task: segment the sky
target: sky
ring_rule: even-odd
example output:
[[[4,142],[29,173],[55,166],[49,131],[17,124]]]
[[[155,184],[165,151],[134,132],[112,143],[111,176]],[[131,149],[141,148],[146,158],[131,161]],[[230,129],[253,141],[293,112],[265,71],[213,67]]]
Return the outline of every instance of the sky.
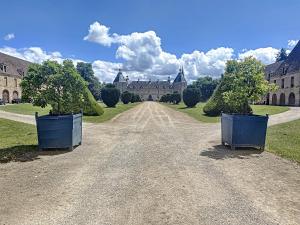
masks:
[[[175,77],[179,68],[183,65],[187,81],[191,82],[201,76],[209,75],[217,78],[223,74],[227,59],[242,59],[248,56],[252,56],[267,64],[274,62],[279,49],[283,47],[290,51],[300,38],[300,0],[168,0],[71,0],[27,0],[21,1],[11,0],[1,2],[1,9],[0,51],[33,62],[40,63],[45,60],[56,60],[61,63],[64,59],[72,59],[75,64],[80,61],[92,63],[95,74],[102,82],[112,82],[118,69],[122,69],[130,80],[140,79],[165,80],[168,76]]]

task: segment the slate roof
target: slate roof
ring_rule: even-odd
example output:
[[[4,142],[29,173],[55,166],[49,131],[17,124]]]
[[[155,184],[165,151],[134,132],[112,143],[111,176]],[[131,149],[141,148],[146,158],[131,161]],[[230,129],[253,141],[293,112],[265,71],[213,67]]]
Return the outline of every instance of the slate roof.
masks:
[[[179,71],[179,72],[175,79],[174,78],[174,83],[182,82],[186,82],[184,75],[184,71],[182,67]]]
[[[281,75],[285,74],[290,73],[300,72],[300,40],[288,56],[286,60],[278,67],[275,73],[277,75]]]
[[[116,77],[113,82],[113,83],[118,82],[126,82],[126,81],[120,69]]]
[[[163,88],[170,88],[171,86],[171,84],[167,81],[133,81],[129,83],[128,86],[129,89],[146,89]]]
[[[275,72],[280,66],[284,60],[283,60],[276,62],[266,66],[265,71],[265,72],[267,75],[275,73]]]
[[[22,59],[17,58],[0,52],[0,66],[3,65],[1,66],[5,65],[6,67],[6,72],[0,70],[0,72],[2,75],[15,76],[21,78],[27,72],[28,68],[31,63]]]

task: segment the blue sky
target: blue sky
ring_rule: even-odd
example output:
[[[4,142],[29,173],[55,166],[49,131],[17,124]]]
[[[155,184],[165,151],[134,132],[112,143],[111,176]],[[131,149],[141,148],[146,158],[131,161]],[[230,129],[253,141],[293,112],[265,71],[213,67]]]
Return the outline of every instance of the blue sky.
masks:
[[[1,11],[0,51],[4,52],[36,62],[40,62],[46,59],[54,59],[61,60],[67,58],[92,62],[96,74],[102,81],[111,81],[115,68],[124,68],[132,78],[152,78],[163,79],[168,75],[174,76],[180,65],[185,67],[188,80],[192,80],[201,75],[219,76],[222,72],[226,61],[232,58],[241,58],[250,54],[267,64],[273,61],[277,50],[282,47],[291,47],[300,36],[299,22],[300,18],[300,0],[254,0],[250,1],[236,0],[181,0],[138,0],[120,1],[108,0],[62,1],[54,0],[50,1],[26,0],[22,1],[10,0],[1,3]]]

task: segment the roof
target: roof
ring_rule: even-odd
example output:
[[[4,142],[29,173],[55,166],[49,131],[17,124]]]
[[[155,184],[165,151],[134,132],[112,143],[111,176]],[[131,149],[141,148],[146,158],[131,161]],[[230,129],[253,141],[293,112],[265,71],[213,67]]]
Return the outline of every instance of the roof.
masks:
[[[276,70],[275,74],[277,75],[281,75],[285,74],[290,73],[300,72],[300,40],[288,56],[286,60],[284,60]]]
[[[28,68],[31,63],[25,60],[8,55],[0,52],[0,65],[5,65],[6,67],[6,72],[0,70],[0,73],[3,74],[12,76],[16,76],[21,78],[27,72]]]
[[[126,81],[120,69],[116,77],[113,82],[113,83],[120,82],[126,82]]]
[[[182,67],[181,69],[180,69],[178,74],[174,80],[174,83],[185,82],[186,82],[184,75],[184,71]]]
[[[275,72],[279,67],[282,63],[284,61],[282,60],[277,62],[276,62],[266,66],[265,71],[266,74],[271,74]]]
[[[128,88],[131,89],[142,89],[146,88],[150,89],[159,88],[167,88],[171,87],[171,84],[167,81],[133,81],[129,83]]]

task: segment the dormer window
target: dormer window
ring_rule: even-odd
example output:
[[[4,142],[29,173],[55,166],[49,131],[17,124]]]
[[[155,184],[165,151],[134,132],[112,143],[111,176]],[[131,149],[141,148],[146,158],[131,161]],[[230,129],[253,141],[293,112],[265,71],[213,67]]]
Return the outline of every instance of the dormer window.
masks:
[[[7,72],[7,66],[4,64],[0,64],[0,70],[5,73]]]

